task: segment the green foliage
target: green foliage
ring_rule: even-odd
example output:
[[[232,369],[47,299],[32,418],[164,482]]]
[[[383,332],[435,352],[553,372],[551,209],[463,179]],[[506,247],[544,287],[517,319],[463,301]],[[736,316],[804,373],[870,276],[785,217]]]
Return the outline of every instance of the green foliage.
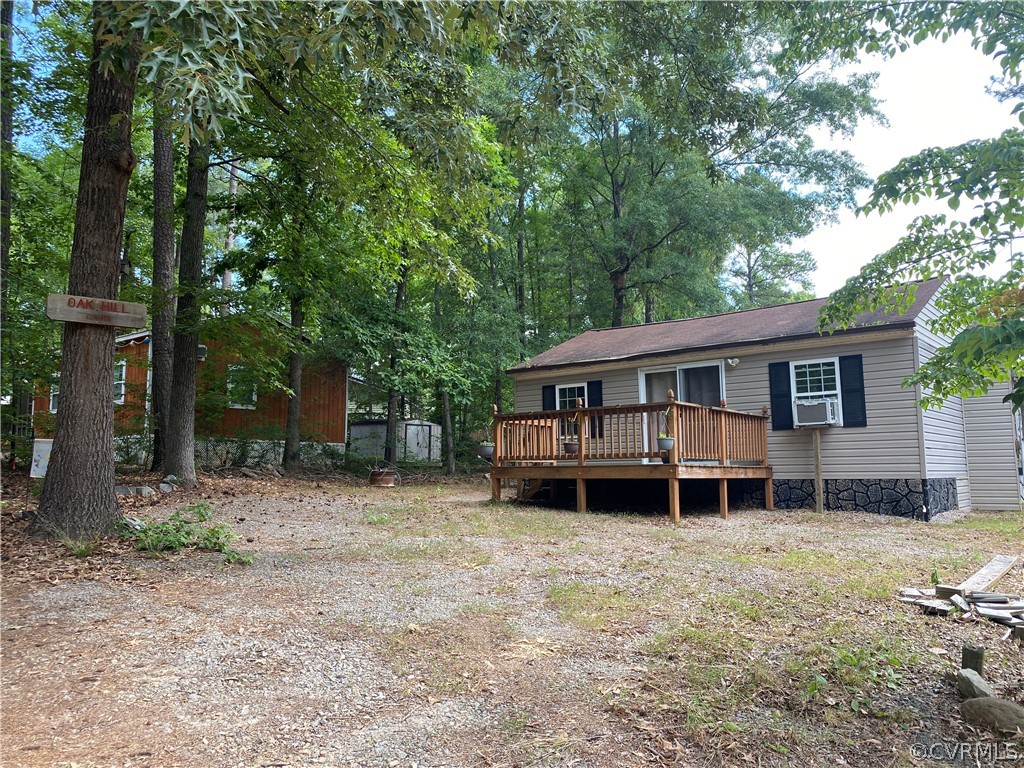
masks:
[[[913,298],[913,284],[905,291],[900,284],[947,274],[956,278],[936,300],[941,314],[931,328],[949,340],[903,384],[924,386],[923,405],[939,407],[948,396],[984,394],[994,383],[1011,382],[1011,391],[1005,398],[1018,410],[1024,403],[1024,379],[1013,377],[1024,368],[1024,264],[1020,244],[1024,222],[1024,132],[1015,128],[992,138],[974,140],[950,148],[930,148],[905,159],[878,179],[864,213],[885,213],[900,203],[915,203],[927,197],[946,201],[952,213],[919,216],[896,246],[878,256],[836,293],[820,319],[823,330],[850,326],[861,312],[879,309],[902,312]],[[1012,3],[884,3],[859,5],[853,10],[820,3],[801,15],[799,33],[808,33],[815,42],[803,52],[831,49],[850,59],[861,50],[892,56],[928,38],[946,39],[958,32],[968,35],[974,47],[993,57],[1003,70],[1003,96],[1019,100],[1012,110],[1024,119],[1024,101],[1019,101],[1024,51],[1024,19]]]
[[[251,564],[252,556],[239,551],[231,545],[238,538],[225,524],[208,524],[212,516],[212,510],[208,502],[197,502],[171,514],[166,521],[147,521],[139,531],[127,526],[122,527],[122,535],[132,540],[139,550],[155,554],[191,549],[224,553],[228,564]]]

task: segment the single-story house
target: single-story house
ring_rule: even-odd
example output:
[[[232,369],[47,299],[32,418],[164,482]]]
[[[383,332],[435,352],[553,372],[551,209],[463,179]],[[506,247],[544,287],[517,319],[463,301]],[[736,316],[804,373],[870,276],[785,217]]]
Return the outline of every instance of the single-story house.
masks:
[[[204,465],[280,462],[286,421],[288,394],[279,388],[267,388],[258,384],[244,360],[217,341],[208,340],[198,346],[196,415],[197,461]],[[115,406],[115,437],[121,459],[144,462],[150,429],[151,351],[151,331],[145,330],[116,337],[116,343],[112,394]],[[317,453],[325,448],[344,452],[347,431],[347,368],[337,360],[309,362],[304,367],[302,385],[301,429],[303,442],[314,444]],[[47,390],[38,391],[33,403],[33,423],[37,438],[51,437],[54,416],[59,406],[59,381]]]
[[[854,327],[822,336],[816,326],[824,299],[683,320],[588,331],[508,371],[515,381],[515,414],[532,414],[534,434],[544,427],[543,415],[585,407],[595,465],[613,452],[593,453],[607,437],[609,413],[644,404],[665,402],[670,388],[680,401],[720,411],[723,426],[726,412],[766,413],[762,436],[766,454],[747,452],[770,468],[765,483],[741,479],[757,475],[730,474],[749,485],[749,496],[785,508],[815,506],[815,441],[818,445],[825,509],[858,510],[923,519],[954,508],[1019,509],[1022,501],[1022,447],[1020,419],[1002,399],[1010,385],[995,386],[982,398],[949,398],[941,408],[923,410],[918,403],[921,390],[900,385],[927,360],[941,343],[927,323],[938,315],[934,300],[943,279],[919,282],[913,302],[904,315],[877,313],[862,316]],[[500,444],[497,477],[528,477],[525,465],[555,467],[568,457],[522,448],[525,438]],[[721,427],[721,466],[745,463],[726,456],[726,441],[733,441],[734,427]],[[680,434],[682,443],[671,456],[677,461],[696,450],[687,447],[688,434]],[[649,464],[652,454],[634,449],[628,454],[616,449],[615,457],[640,456]],[[691,476],[680,470],[670,482]],[[582,458],[576,477],[586,477]],[[630,428],[621,427],[625,446]],[[721,480],[725,513],[725,474]],[[774,498],[764,498],[769,486]],[[602,477],[614,476],[607,467]]]

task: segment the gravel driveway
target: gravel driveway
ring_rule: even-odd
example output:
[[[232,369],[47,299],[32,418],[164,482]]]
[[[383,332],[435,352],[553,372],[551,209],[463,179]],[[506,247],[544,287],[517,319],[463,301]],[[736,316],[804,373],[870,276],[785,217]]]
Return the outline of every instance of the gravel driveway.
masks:
[[[946,674],[963,640],[988,646],[990,677],[1012,697],[1024,670],[1020,649],[1000,640],[995,626],[927,618],[892,600],[893,586],[925,585],[933,566],[966,571],[1009,543],[1002,526],[971,526],[971,517],[944,527],[859,515],[741,510],[727,520],[695,512],[674,527],[657,514],[590,514],[489,504],[485,483],[374,489],[325,481],[218,478],[190,494],[175,493],[133,513],[160,518],[187,502],[205,498],[255,558],[252,565],[225,565],[222,554],[190,553],[152,560],[115,542],[88,558],[73,558],[57,544],[27,539],[5,503],[2,658],[3,766],[247,766],[442,766],[827,765],[909,765],[912,744],[987,738],[964,730]],[[868,654],[863,679],[836,672],[830,651],[853,646]],[[797,661],[827,681],[823,694],[810,689]],[[871,701],[867,714],[856,712],[856,695]],[[883,679],[869,673],[871,664],[894,671]]]

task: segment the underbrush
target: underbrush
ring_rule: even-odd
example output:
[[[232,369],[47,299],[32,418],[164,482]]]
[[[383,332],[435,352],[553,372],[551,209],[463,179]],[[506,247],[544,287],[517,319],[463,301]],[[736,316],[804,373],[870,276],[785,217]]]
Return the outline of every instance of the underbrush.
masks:
[[[183,508],[171,514],[166,521],[144,521],[140,528],[124,523],[121,534],[135,543],[136,549],[153,554],[158,554],[188,550],[214,551],[224,554],[228,564],[251,564],[252,556],[235,549],[233,544],[239,537],[223,524],[210,524],[212,509],[208,502],[201,501]]]

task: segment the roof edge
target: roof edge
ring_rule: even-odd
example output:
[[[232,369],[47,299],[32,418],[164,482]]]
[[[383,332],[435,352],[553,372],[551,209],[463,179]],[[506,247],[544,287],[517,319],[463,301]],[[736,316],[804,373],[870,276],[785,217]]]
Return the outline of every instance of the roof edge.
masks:
[[[594,358],[569,362],[527,367],[516,366],[505,371],[506,375],[514,376],[523,374],[597,365],[604,363],[619,363],[667,357],[689,352],[712,351],[741,347],[764,345],[790,341],[801,341],[813,339],[826,339],[836,336],[847,336],[889,330],[906,330],[916,328],[917,322],[916,317],[895,323],[860,326],[836,331],[828,334],[819,333],[810,333],[772,337],[709,345],[677,348],[663,351],[639,353],[613,358]]]

